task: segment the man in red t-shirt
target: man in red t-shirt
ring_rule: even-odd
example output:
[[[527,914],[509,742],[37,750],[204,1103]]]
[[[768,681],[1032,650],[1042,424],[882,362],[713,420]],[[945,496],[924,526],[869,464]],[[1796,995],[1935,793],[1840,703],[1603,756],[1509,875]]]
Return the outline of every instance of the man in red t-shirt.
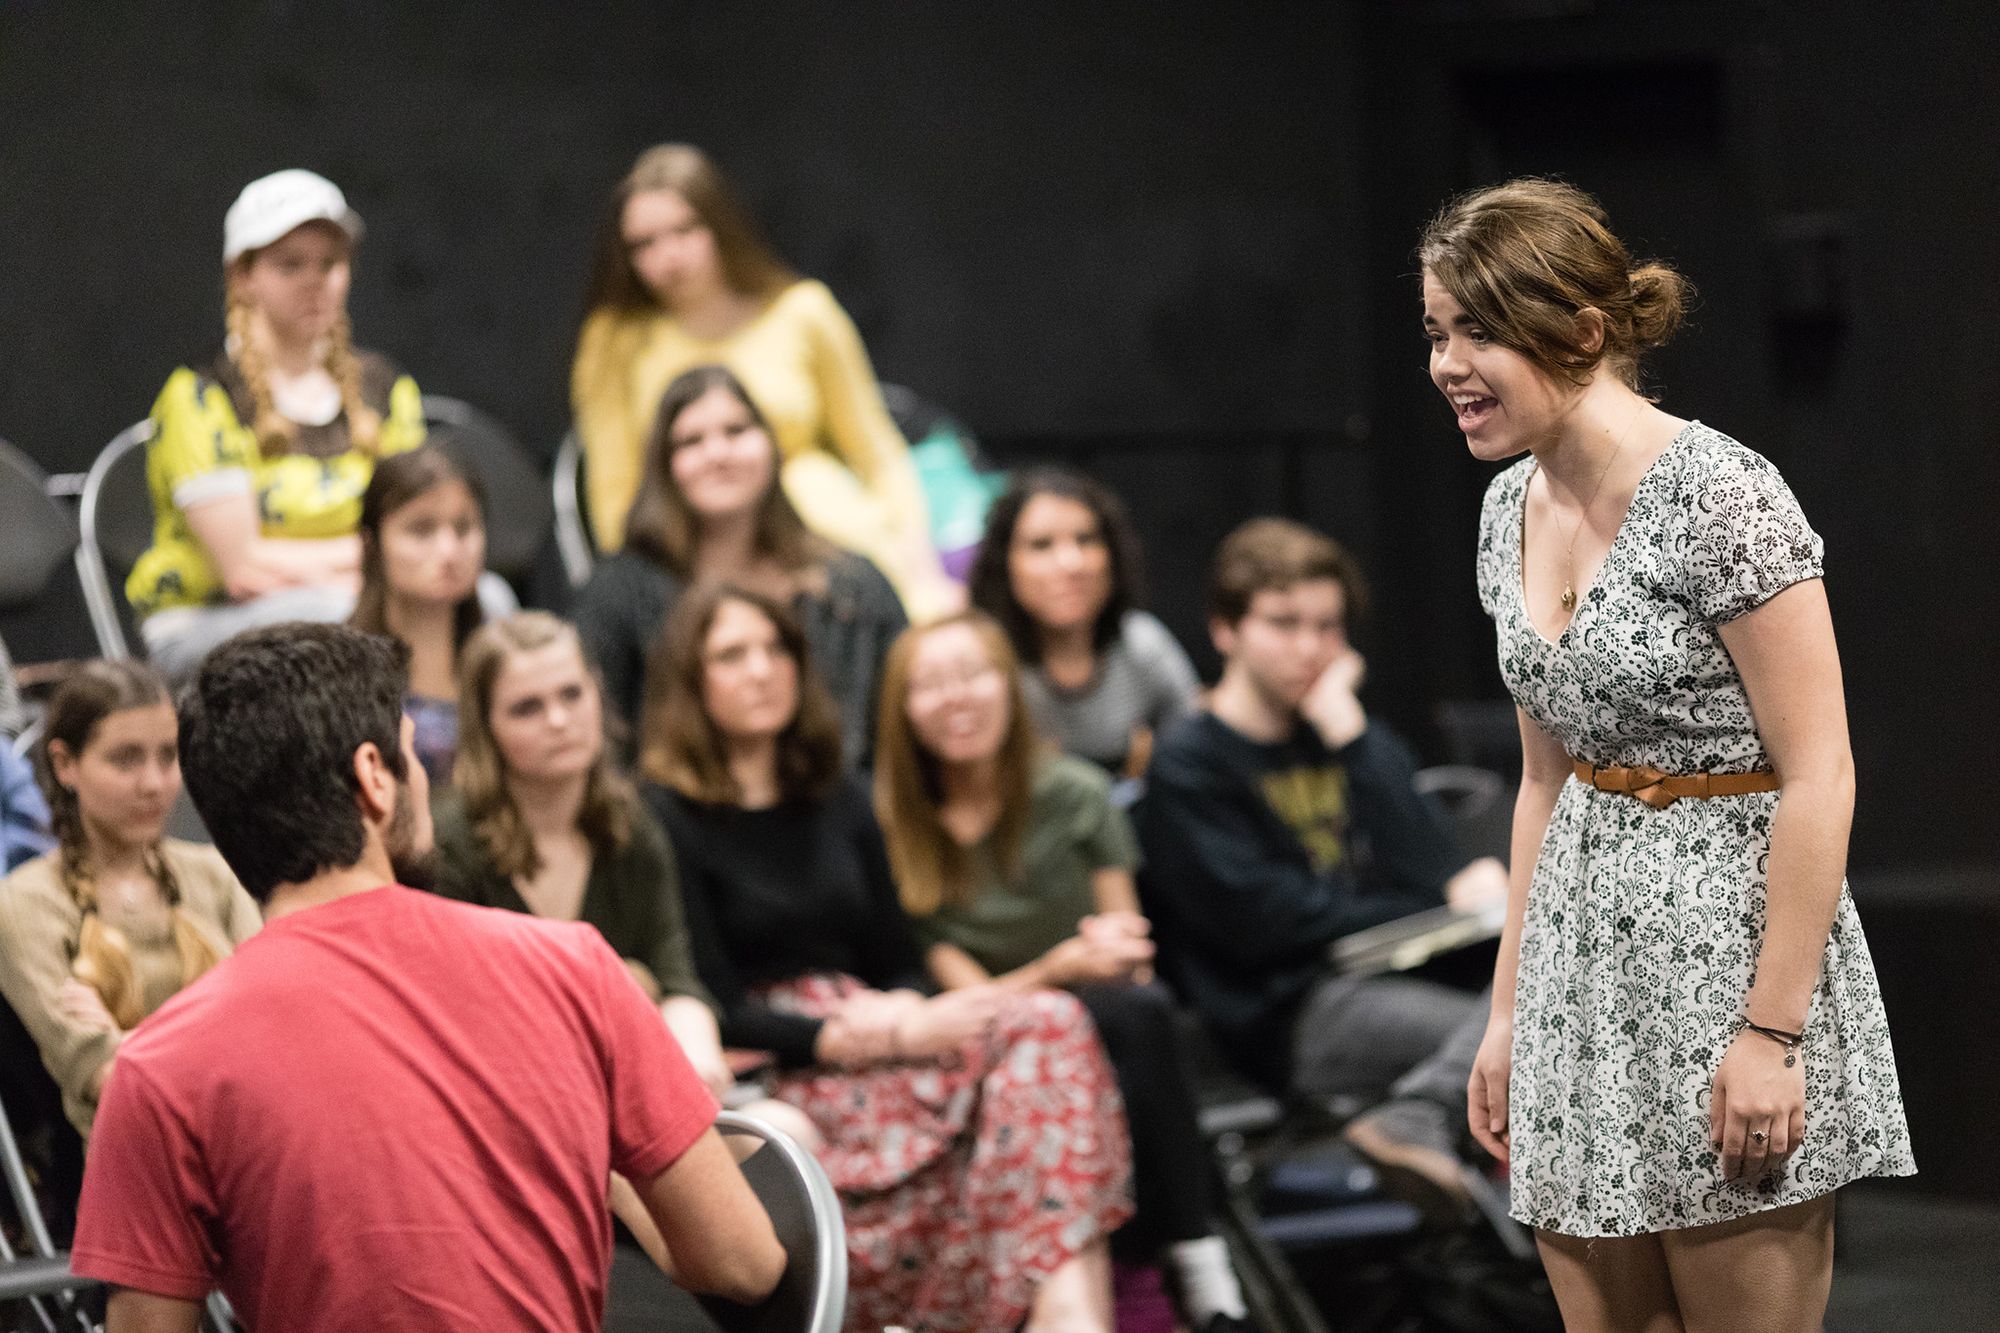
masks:
[[[748,1302],[769,1294],[786,1262],[768,1219],[712,1127],[715,1104],[624,967],[593,928],[471,907],[397,885],[420,881],[430,837],[425,780],[401,713],[405,655],[391,642],[335,626],[286,625],[243,635],[212,652],[180,706],[186,783],[225,858],[266,911],[264,931],[161,1009],[122,1044],[94,1126],[72,1266],[112,1285],[108,1333],[195,1330],[205,1293],[219,1285],[256,1333],[290,1330],[597,1330],[612,1239],[606,1190],[613,1170],[631,1179],[662,1233],[682,1284]]]

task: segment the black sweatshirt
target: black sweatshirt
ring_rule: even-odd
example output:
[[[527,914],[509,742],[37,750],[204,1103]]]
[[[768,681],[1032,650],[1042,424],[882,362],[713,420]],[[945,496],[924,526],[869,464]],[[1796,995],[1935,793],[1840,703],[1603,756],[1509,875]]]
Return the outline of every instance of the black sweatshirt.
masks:
[[[1414,756],[1397,736],[1377,724],[1335,753],[1303,722],[1281,743],[1251,741],[1205,710],[1172,731],[1155,752],[1135,820],[1144,859],[1142,886],[1164,972],[1205,1021],[1228,1056],[1247,1074],[1274,1088],[1288,1081],[1293,1027],[1303,997],[1329,969],[1328,946],[1343,935],[1443,903],[1443,885],[1466,861],[1441,810],[1414,789]]]
[[[814,973],[845,973],[879,989],[928,988],[922,960],[899,901],[867,791],[859,780],[849,778],[828,798],[753,811],[701,803],[654,784],[644,795],[667,832],[679,864],[690,944],[696,970],[717,1002],[724,1045],[773,1052],[785,1067],[811,1065],[821,1021],[772,1009],[750,995],[753,988]]]

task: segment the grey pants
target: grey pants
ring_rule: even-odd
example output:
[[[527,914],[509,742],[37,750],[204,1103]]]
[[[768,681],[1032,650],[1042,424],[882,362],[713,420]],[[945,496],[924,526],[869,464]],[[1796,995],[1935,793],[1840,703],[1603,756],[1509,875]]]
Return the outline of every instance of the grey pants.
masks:
[[[1350,1103],[1357,1109],[1391,1098],[1419,1097],[1442,1105],[1464,1117],[1467,1083],[1488,1021],[1489,998],[1411,977],[1390,975],[1359,977],[1331,976],[1314,988],[1302,1006],[1293,1036],[1294,1087],[1303,1093]]]
[[[225,640],[249,629],[290,621],[338,622],[352,614],[355,597],[344,589],[324,587],[301,587],[277,590],[243,602],[204,606],[171,608],[151,614],[140,627],[150,662],[176,687],[191,677],[209,651]]]

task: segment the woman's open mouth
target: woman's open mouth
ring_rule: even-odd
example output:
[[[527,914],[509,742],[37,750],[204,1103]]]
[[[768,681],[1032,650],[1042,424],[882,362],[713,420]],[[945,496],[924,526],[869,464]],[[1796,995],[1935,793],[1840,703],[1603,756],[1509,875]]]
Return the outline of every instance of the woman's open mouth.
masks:
[[[1461,430],[1469,432],[1486,423],[1498,408],[1498,400],[1489,396],[1469,393],[1452,393],[1449,397]]]

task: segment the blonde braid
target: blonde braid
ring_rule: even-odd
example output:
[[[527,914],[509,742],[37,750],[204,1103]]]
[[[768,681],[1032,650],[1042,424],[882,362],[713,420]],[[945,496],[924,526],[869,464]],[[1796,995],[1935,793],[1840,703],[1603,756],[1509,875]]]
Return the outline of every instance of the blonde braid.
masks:
[[[350,320],[344,310],[337,319],[331,331],[326,366],[339,388],[346,417],[351,446],[366,455],[375,456],[379,447],[382,422],[380,415],[365,403],[362,395],[360,365],[352,349]]]
[[[221,956],[208,934],[185,906],[178,880],[159,843],[148,849],[147,867],[160,887],[171,912],[173,936],[181,967],[180,988],[186,987],[219,962]]]
[[[253,318],[254,306],[233,294],[227,304],[226,322],[233,350],[232,357],[249,393],[253,407],[251,426],[263,455],[270,459],[288,454],[296,441],[297,426],[277,410],[270,386],[263,350],[256,336]]]
[[[99,910],[94,878],[89,869],[80,813],[73,810],[75,798],[71,793],[72,818],[56,818],[59,839],[58,864],[60,879],[81,913],[76,952],[71,961],[71,974],[96,991],[119,1028],[129,1030],[143,1018],[142,999],[130,955],[130,948],[122,933],[102,920]]]

